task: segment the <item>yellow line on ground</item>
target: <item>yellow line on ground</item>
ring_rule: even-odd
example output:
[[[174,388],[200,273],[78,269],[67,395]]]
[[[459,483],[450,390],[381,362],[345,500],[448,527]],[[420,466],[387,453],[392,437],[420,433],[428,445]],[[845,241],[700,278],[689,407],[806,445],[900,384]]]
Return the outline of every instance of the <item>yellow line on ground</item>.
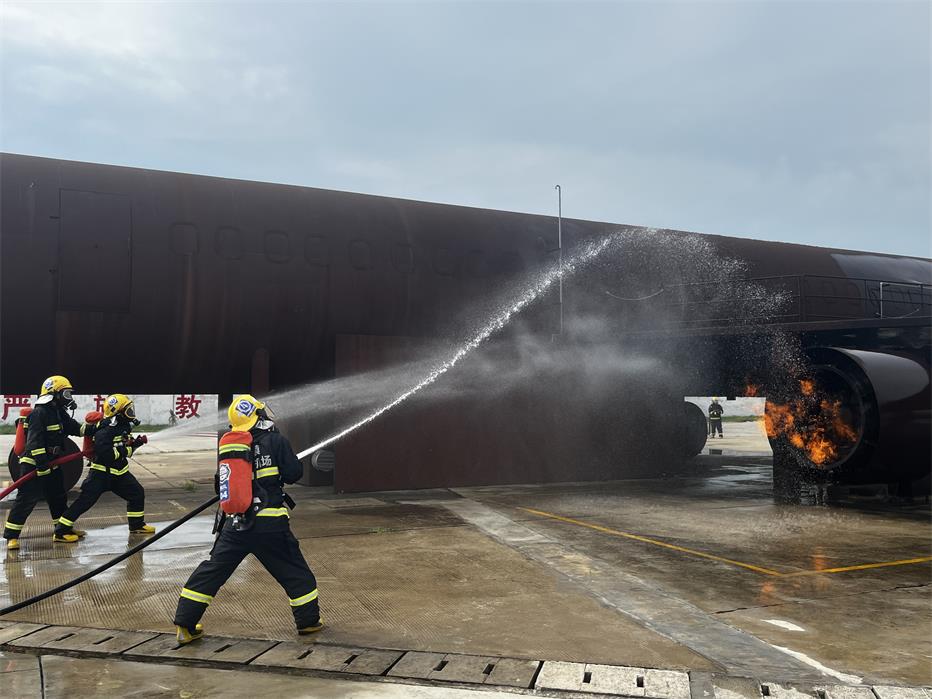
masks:
[[[781,574],[781,577],[793,577],[845,572],[871,569],[922,563],[932,561],[932,556],[898,560],[897,561],[883,562],[864,564],[818,570],[810,570]]]
[[[642,536],[612,529],[599,525],[593,524],[530,508],[520,507],[521,510],[540,516],[584,527],[605,533],[646,543],[704,558],[736,566],[771,576],[782,576],[779,572],[750,564],[683,547]]]

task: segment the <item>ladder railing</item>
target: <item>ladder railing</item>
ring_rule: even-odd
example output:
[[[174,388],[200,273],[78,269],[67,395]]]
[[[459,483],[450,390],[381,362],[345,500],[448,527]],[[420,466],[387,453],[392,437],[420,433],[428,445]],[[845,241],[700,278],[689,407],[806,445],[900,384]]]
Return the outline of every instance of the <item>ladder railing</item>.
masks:
[[[821,275],[784,275],[778,276],[691,283],[666,286],[663,291],[644,300],[626,302],[639,317],[666,325],[699,327],[727,324],[798,323],[914,318],[932,318],[932,284],[897,282],[887,280]],[[767,296],[776,302],[775,309],[755,316],[753,309],[758,303],[763,310]]]

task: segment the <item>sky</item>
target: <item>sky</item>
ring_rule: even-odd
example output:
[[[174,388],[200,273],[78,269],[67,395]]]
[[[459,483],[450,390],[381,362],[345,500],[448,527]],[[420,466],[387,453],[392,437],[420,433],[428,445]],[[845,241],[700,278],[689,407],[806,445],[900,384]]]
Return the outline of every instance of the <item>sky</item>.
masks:
[[[932,257],[932,154],[930,150],[930,2],[759,1],[728,2],[297,2],[23,3],[4,0],[0,6],[0,148],[8,152],[318,187],[505,210],[556,214],[555,184],[561,184],[565,217]]]

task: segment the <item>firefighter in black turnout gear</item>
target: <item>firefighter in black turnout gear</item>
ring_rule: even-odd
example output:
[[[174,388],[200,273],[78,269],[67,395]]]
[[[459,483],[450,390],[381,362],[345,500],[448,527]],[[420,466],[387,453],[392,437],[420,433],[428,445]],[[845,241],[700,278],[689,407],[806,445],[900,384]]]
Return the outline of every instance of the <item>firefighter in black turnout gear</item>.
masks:
[[[4,533],[9,551],[20,548],[19,537],[29,516],[40,499],[45,498],[53,521],[57,520],[67,508],[67,499],[62,472],[59,468],[50,466],[49,462],[62,455],[68,435],[81,436],[89,429],[88,425],[79,423],[68,413],[76,408],[71,382],[63,376],[55,375],[45,380],[32,411],[25,420],[26,438],[25,450],[18,460],[23,474],[34,469],[37,475],[18,489],[17,496],[5,524]],[[86,533],[76,529],[73,533],[75,541]]]
[[[80,495],[58,518],[53,541],[67,543],[77,542],[79,537],[73,527],[78,518],[90,509],[106,491],[111,491],[127,502],[127,519],[130,532],[137,534],[150,534],[156,532],[155,528],[145,523],[145,491],[136,478],[130,473],[128,460],[138,448],[148,440],[145,436],[131,437],[131,430],[138,425],[132,400],[125,394],[116,393],[108,396],[104,404],[104,419],[96,427],[94,434],[94,457],[88,477],[82,482]]]
[[[708,406],[709,434],[713,439],[717,431],[719,437],[723,439],[722,426],[722,418],[724,411],[717,398],[713,396],[712,403]]]
[[[231,430],[221,441],[215,485],[223,503],[230,489],[237,487],[230,478],[230,461],[244,458],[246,502],[251,503],[245,513],[222,517],[219,532],[208,559],[199,564],[182,588],[174,619],[178,643],[186,644],[203,636],[200,619],[218,591],[248,554],[253,554],[286,591],[299,635],[310,634],[321,630],[316,579],[304,558],[289,525],[289,512],[285,502],[293,506],[293,501],[283,492],[283,485],[297,482],[303,474],[303,467],[288,441],[275,427],[271,410],[264,403],[249,395],[235,396],[228,410]]]

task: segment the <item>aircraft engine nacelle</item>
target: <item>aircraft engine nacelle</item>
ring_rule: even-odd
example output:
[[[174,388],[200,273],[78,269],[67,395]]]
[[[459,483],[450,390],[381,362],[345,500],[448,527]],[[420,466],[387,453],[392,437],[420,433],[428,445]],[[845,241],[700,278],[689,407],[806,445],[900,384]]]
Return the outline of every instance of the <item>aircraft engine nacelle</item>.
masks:
[[[808,376],[799,382],[799,386],[785,389],[782,395],[768,396],[765,420],[774,455],[775,485],[790,472],[805,480],[851,484],[878,483],[909,483],[929,475],[932,450],[929,439],[932,398],[930,391],[930,367],[916,358],[893,353],[835,348],[816,348],[809,352],[812,363]]]

